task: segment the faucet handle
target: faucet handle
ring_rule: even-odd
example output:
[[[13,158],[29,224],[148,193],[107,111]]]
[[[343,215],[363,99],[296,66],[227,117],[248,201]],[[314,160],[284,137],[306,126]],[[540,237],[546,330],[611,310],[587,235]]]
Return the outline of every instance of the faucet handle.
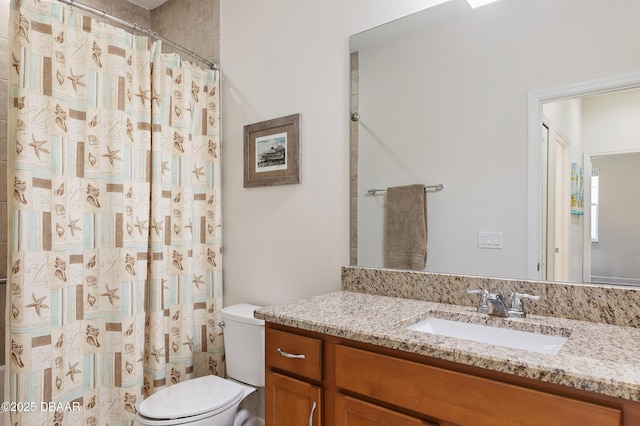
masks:
[[[481,295],[477,310],[477,312],[482,313],[488,313],[489,307],[488,309],[488,304],[487,300],[490,294],[490,292],[486,289],[468,289],[466,290],[467,294],[479,294]]]
[[[510,310],[509,308],[510,313],[514,314],[521,317],[526,317],[526,313],[525,313],[522,299],[527,299],[535,301],[539,300],[541,296],[515,292],[511,294]]]

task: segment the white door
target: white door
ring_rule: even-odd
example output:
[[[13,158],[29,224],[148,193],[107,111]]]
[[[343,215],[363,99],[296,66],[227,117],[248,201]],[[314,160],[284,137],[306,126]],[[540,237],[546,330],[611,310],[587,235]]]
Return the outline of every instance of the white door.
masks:
[[[554,234],[554,274],[553,279],[556,281],[568,281],[569,275],[569,262],[570,256],[569,233],[571,213],[571,206],[570,202],[571,192],[570,186],[571,172],[569,153],[569,143],[561,136],[556,133],[554,146],[555,154],[555,213],[554,217],[555,221],[554,226],[555,230]]]
[[[542,235],[541,246],[542,250],[541,263],[541,279],[553,281],[567,281],[569,274],[569,261],[570,257],[569,240],[570,216],[570,173],[569,142],[553,128],[543,123],[541,132],[542,188]]]

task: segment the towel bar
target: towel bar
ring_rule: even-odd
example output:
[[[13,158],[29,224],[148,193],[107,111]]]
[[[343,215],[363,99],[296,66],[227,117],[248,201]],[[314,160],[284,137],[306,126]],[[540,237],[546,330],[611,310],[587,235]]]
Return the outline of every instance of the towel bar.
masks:
[[[444,189],[444,184],[438,184],[434,185],[426,186],[426,190],[432,190],[432,192],[435,192],[440,191]],[[371,195],[375,195],[379,192],[385,192],[388,190],[386,189],[378,189],[372,188],[367,191],[367,193]]]

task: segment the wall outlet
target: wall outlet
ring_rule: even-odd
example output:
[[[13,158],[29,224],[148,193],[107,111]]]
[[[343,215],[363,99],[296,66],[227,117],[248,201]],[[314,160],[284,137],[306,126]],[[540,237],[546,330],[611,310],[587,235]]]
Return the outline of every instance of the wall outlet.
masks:
[[[494,232],[478,231],[478,247],[481,248],[498,249],[502,249],[503,243],[503,232]]]

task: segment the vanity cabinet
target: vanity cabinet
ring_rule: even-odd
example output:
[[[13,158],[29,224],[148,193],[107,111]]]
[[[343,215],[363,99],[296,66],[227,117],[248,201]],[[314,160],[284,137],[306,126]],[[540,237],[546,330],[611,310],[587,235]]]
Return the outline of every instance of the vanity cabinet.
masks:
[[[567,426],[627,426],[640,424],[640,403],[451,362],[275,324],[267,322],[266,329],[266,422],[267,426],[299,425],[356,426],[436,425],[441,426],[469,425],[476,426],[535,426],[544,425]],[[309,424],[313,401],[316,408]],[[285,355],[304,355],[304,357],[290,358]],[[296,417],[296,421],[288,420],[290,415]]]

